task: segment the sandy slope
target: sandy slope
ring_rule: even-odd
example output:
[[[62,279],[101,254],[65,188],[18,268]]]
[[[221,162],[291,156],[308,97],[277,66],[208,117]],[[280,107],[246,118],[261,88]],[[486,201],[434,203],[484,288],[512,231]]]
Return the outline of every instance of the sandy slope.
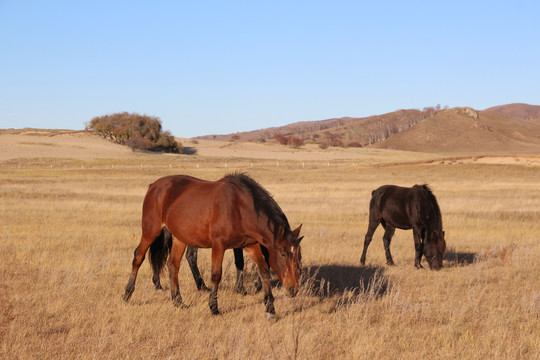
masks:
[[[2,130],[0,133],[0,161],[4,161],[19,158],[69,158],[85,160],[89,160],[99,158],[123,158],[132,154],[132,152],[129,148],[108,142],[84,132],[66,131],[28,130]]]

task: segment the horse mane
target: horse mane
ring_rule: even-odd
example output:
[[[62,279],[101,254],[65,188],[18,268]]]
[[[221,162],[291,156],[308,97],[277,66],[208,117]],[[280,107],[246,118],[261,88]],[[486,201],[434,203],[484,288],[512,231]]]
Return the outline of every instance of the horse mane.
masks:
[[[229,174],[224,178],[235,180],[248,189],[252,196],[256,213],[258,217],[261,211],[268,217],[268,227],[274,234],[274,240],[278,237],[280,227],[290,231],[290,226],[287,219],[282,210],[269,192],[265,189],[256,181],[244,173],[239,172],[237,173]]]
[[[440,225],[442,229],[442,217],[440,209],[436,198],[428,184],[424,184],[419,186],[424,192],[430,201],[438,218],[439,225]]]

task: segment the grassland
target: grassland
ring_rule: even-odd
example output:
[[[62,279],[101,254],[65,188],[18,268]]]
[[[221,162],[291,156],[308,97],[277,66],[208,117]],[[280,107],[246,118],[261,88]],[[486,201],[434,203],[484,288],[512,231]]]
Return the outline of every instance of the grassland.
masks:
[[[446,163],[391,165],[394,159],[332,162],[271,161],[267,159],[249,160],[249,153],[245,159],[199,157],[195,160],[181,161],[183,157],[140,155],[120,159],[82,160],[59,158],[31,158],[3,161],[0,167],[0,359],[91,359],[95,358],[176,359],[407,359],[427,357],[437,359],[537,359],[540,355],[540,185],[540,167],[516,161],[510,164]],[[149,264],[143,264],[132,300],[126,304],[120,299],[128,278],[133,251],[139,240],[141,203],[149,183],[161,176],[177,172],[215,180],[234,170],[247,171],[272,193],[294,227],[303,222],[303,261],[307,275],[300,295],[289,299],[278,287],[274,291],[279,322],[267,322],[260,292],[255,295],[251,280],[256,274],[248,261],[247,297],[235,294],[232,252],[225,257],[223,281],[219,296],[221,316],[211,316],[207,303],[208,293],[197,291],[185,262],[180,270],[181,293],[188,308],[174,308],[167,292],[156,292],[151,284]],[[359,263],[367,221],[370,190],[387,183],[406,185],[429,182],[439,200],[449,249],[442,271],[414,270],[412,233],[397,230],[391,248],[397,267],[385,267],[381,228],[377,230],[364,268]],[[209,282],[209,250],[199,251],[199,263],[204,279]]]

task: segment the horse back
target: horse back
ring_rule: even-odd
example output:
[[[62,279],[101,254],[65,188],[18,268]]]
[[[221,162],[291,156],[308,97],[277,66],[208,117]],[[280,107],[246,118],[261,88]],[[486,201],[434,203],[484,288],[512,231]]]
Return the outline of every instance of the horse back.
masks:
[[[434,197],[429,188],[425,185],[415,185],[412,187],[402,187],[394,185],[384,185],[373,191],[370,206],[370,213],[376,214],[374,218],[380,220],[384,224],[389,224],[394,227],[407,230],[416,227],[425,227],[439,217],[437,210],[438,206]]]
[[[406,192],[404,188],[394,185],[385,185],[378,188],[372,192],[372,197],[370,203],[370,219],[373,221],[380,221],[386,229],[386,225],[402,229],[410,229],[411,225],[408,217]]]

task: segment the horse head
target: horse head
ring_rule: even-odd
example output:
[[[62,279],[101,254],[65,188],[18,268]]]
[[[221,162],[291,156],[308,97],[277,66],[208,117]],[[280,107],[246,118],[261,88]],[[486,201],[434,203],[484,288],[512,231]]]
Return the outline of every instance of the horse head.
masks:
[[[272,249],[274,251],[269,251],[269,263],[281,282],[288,296],[293,297],[298,293],[299,287],[299,282],[301,266],[301,262],[300,243],[303,237],[299,237],[301,225],[293,231],[283,228],[281,229]]]
[[[429,241],[426,241],[424,248],[424,254],[429,265],[431,270],[438,270],[442,268],[443,264],[443,259],[446,249],[445,232],[439,229],[432,231]]]

